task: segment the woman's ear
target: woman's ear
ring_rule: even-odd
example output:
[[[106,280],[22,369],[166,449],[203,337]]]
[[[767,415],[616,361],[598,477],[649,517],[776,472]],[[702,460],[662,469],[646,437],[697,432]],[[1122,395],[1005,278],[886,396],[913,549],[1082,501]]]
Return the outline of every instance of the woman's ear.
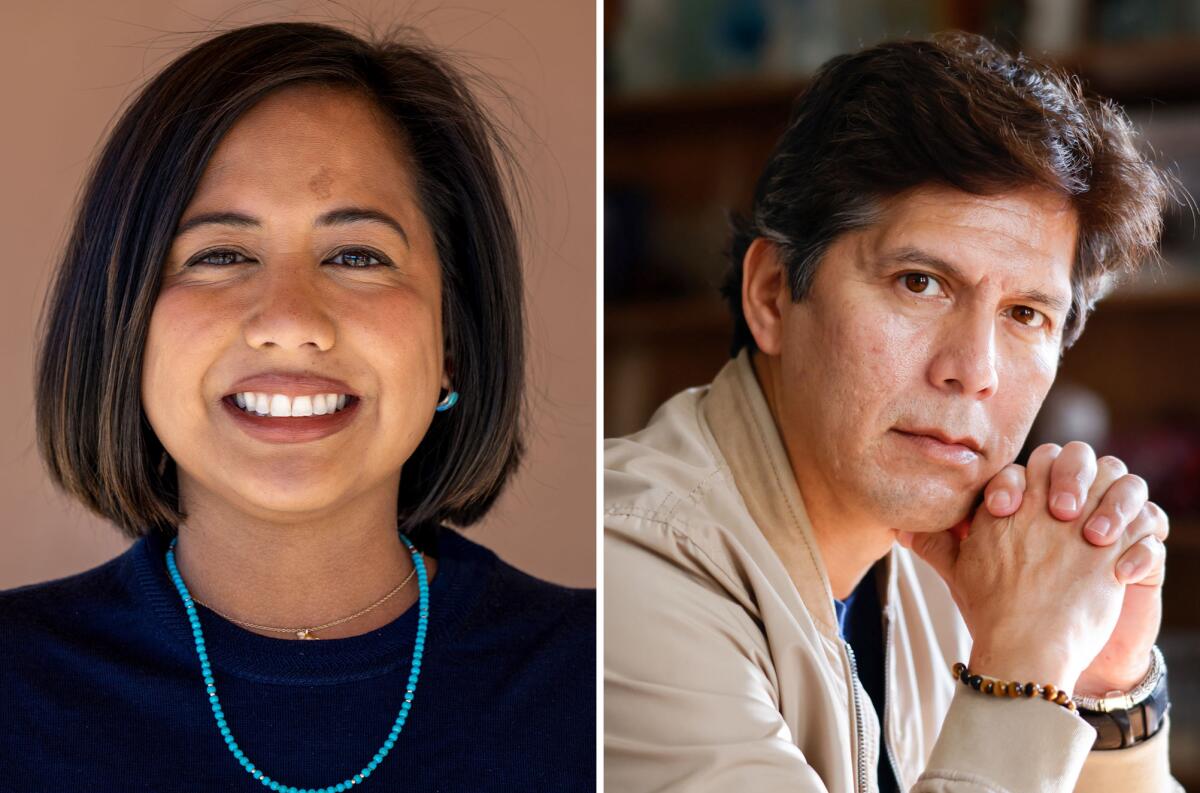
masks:
[[[742,266],[742,309],[745,320],[759,350],[768,355],[779,355],[781,350],[782,329],[781,316],[782,300],[790,299],[785,271],[778,246],[762,237],[754,239],[744,255]]]

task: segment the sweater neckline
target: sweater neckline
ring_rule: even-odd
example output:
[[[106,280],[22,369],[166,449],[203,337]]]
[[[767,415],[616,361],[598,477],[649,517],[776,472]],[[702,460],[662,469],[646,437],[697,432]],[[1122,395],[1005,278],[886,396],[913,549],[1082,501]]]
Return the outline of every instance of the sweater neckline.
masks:
[[[296,685],[337,684],[385,675],[409,664],[417,627],[418,610],[415,603],[392,621],[370,632],[349,637],[308,641],[270,637],[247,630],[197,603],[195,607],[200,619],[210,663],[215,670],[256,682]],[[435,659],[454,636],[463,615],[480,594],[496,556],[448,529],[433,527],[410,536],[421,552],[438,560],[437,573],[430,584],[430,612],[424,659]],[[162,638],[200,670],[186,609],[168,573],[165,556],[170,539],[160,532],[152,532],[139,539],[129,550],[143,593],[159,620]]]

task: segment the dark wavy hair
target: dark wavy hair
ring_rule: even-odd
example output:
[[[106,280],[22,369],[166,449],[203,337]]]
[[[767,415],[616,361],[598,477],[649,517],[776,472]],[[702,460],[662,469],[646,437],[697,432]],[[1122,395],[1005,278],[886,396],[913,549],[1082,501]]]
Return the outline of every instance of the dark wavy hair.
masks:
[[[452,363],[455,388],[466,395],[452,411],[439,415],[403,469],[398,499],[400,531],[435,522],[470,525],[489,509],[521,458],[524,375],[523,304],[519,243],[510,202],[517,199],[514,159],[497,127],[472,94],[466,75],[409,30],[366,39],[332,26],[312,23],[268,23],[233,29],[204,41],[177,58],[142,88],[112,129],[81,190],[75,221],[40,318],[36,373],[36,419],[39,450],[55,484],[134,539],[154,529],[173,535],[182,521],[174,464],[160,471],[158,462],[164,450],[146,418],[140,399],[141,370],[150,317],[159,291],[161,266],[181,217],[215,148],[239,117],[274,90],[303,83],[335,86],[359,92],[393,118],[417,172],[421,206],[434,232],[442,277],[445,354]]]
[[[1153,165],[1136,147],[1136,133],[1123,111],[1112,101],[1085,94],[1077,78],[1021,55],[1011,55],[981,36],[952,31],[926,39],[888,42],[825,62],[794,105],[787,127],[759,179],[749,217],[734,216],[728,270],[721,290],[735,319],[732,352],[756,347],[741,308],[743,257],[755,238],[767,238],[781,248],[793,301],[805,298],[825,250],[841,234],[869,226],[879,218],[885,201],[926,183],[947,186],[978,195],[992,195],[1027,186],[1042,186],[1069,198],[1080,218],[1079,237],[1072,272],[1072,299],[1062,338],[1063,352],[1077,340],[1092,308],[1116,275],[1135,272],[1147,258],[1157,255],[1163,210],[1178,181]]]

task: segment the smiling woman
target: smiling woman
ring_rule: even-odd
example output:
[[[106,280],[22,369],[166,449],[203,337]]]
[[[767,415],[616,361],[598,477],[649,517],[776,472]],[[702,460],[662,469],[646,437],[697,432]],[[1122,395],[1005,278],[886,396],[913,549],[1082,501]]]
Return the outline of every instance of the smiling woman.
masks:
[[[522,456],[523,319],[521,264],[512,212],[514,166],[501,136],[456,69],[433,47],[392,36],[370,42],[325,24],[275,23],[232,29],[182,54],[143,89],[115,126],[90,175],[45,309],[37,370],[37,428],[41,452],[56,484],[137,541],[121,556],[83,574],[0,593],[0,690],[27,710],[0,709],[5,787],[19,790],[238,789],[249,781],[273,790],[339,791],[364,783],[382,790],[586,789],[594,777],[594,591],[556,586],[521,573],[444,524],[466,527],[487,513]]]

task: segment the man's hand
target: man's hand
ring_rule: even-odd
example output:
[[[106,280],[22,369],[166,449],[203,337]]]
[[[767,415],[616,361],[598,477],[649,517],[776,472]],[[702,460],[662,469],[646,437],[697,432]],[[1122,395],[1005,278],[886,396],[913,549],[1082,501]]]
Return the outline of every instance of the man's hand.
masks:
[[[1167,514],[1149,499],[1145,480],[1130,473],[1117,457],[1097,457],[1089,445],[1074,441],[1060,448],[1050,443],[1039,448],[1038,452],[1052,456],[1048,512],[1062,522],[1078,521],[1088,491],[1102,468],[1115,478],[1096,510],[1083,522],[1082,537],[1097,548],[1112,545],[1124,531],[1139,539],[1120,558],[1114,571],[1118,581],[1126,585],[1121,614],[1109,640],[1078,681],[1077,691],[1097,697],[1111,690],[1127,691],[1143,678],[1149,667],[1150,649],[1158,636],[1161,620],[1161,590],[1165,573],[1165,541],[1170,531]],[[1026,488],[1026,468],[1012,463],[996,475],[984,490],[984,503],[989,513],[998,518],[1012,515],[1020,508]]]

